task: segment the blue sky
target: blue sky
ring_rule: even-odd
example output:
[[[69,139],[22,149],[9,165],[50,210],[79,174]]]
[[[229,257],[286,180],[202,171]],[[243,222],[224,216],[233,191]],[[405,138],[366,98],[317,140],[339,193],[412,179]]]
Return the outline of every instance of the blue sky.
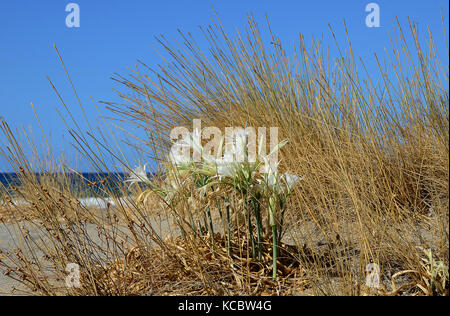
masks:
[[[390,46],[388,32],[393,30],[393,22],[396,15],[404,26],[409,16],[423,27],[428,26],[438,40],[443,38],[440,8],[443,8],[445,23],[448,28],[448,0],[416,0],[374,1],[351,0],[343,1],[321,0],[310,1],[288,0],[271,1],[263,0],[197,0],[193,1],[171,0],[162,1],[142,0],[82,0],[74,1],[52,0],[40,1],[28,0],[2,2],[0,12],[0,113],[12,127],[30,126],[36,131],[37,125],[29,102],[34,104],[45,131],[51,136],[56,153],[62,148],[70,148],[70,143],[64,123],[57,114],[55,108],[62,110],[62,106],[46,78],[50,77],[75,115],[82,116],[53,46],[54,43],[62,55],[82,102],[90,117],[96,117],[97,113],[90,99],[97,101],[115,101],[114,83],[110,79],[114,73],[127,74],[127,67],[133,67],[138,58],[150,66],[155,66],[162,61],[152,48],[157,45],[154,36],[162,34],[169,39],[177,39],[177,28],[200,37],[198,26],[208,25],[213,14],[212,6],[217,11],[226,29],[243,28],[246,23],[246,13],[252,13],[259,24],[263,25],[267,13],[273,30],[287,45],[298,39],[298,34],[303,33],[307,39],[319,38],[323,33],[325,44],[334,45],[327,24],[332,25],[340,41],[346,41],[342,20],[345,18],[355,52],[364,59],[370,58],[375,53],[382,55],[384,48]],[[368,28],[365,24],[365,6],[372,1],[380,5],[380,28]],[[68,13],[64,9],[69,2],[77,3],[80,8],[80,28],[68,28],[65,23]],[[0,157],[0,172],[9,170],[7,165]],[[448,57],[442,44],[442,57]]]

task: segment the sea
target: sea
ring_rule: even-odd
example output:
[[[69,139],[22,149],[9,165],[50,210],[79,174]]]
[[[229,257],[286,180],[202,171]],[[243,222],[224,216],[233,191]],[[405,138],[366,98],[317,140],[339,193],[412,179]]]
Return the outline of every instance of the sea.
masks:
[[[124,182],[129,174],[122,173],[103,173],[85,172],[83,173],[73,173],[65,174],[65,182],[64,187],[69,190],[84,205],[89,207],[93,206],[105,209],[107,205],[114,205],[114,198],[121,198],[126,191],[124,193]],[[22,182],[20,176],[15,173],[0,173],[0,191],[5,191],[12,194],[15,188],[20,188]],[[44,175],[37,173],[31,176],[36,178],[38,182],[43,180],[48,181],[49,175],[54,185],[63,187],[62,179],[61,175],[55,174],[48,174]],[[15,200],[16,204],[27,203],[19,198]]]

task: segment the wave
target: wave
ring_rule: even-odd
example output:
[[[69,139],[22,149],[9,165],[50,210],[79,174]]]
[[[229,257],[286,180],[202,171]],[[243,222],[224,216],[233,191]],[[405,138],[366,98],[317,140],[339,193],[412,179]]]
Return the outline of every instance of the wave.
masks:
[[[83,206],[87,208],[107,209],[109,207],[116,207],[116,203],[117,199],[110,198],[108,197],[104,198],[96,197],[88,197],[86,198],[81,198],[77,199],[80,203]],[[17,199],[12,201],[15,206],[29,206],[32,204],[31,203],[25,200],[21,199]],[[122,197],[121,200],[125,202],[126,203]]]

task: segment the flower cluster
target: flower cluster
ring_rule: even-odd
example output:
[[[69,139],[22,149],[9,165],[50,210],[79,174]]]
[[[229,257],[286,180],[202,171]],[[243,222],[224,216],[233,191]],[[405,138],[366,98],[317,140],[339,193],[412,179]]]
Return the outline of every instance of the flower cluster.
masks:
[[[295,185],[304,178],[294,174],[278,172],[278,163],[271,162],[271,155],[277,152],[287,144],[287,140],[278,143],[267,156],[262,156],[261,141],[256,159],[249,154],[248,145],[248,135],[244,129],[239,129],[230,137],[222,137],[214,156],[210,152],[206,152],[201,142],[201,131],[196,129],[191,133],[174,143],[168,155],[170,167],[167,172],[166,187],[162,188],[155,186],[147,176],[145,166],[139,166],[130,173],[130,177],[126,180],[130,185],[142,182],[150,185],[149,189],[140,195],[144,198],[155,191],[169,202],[173,199],[183,185],[183,181],[190,181],[195,184],[198,193],[193,192],[189,194],[199,194],[204,196],[209,188],[224,186],[230,187],[242,196],[243,208],[247,213],[248,223],[252,244],[252,252],[254,257],[261,258],[261,238],[264,228],[262,222],[262,211],[267,210],[273,237],[273,277],[276,278],[276,260],[279,242],[282,234],[284,213],[287,201]],[[253,215],[257,228],[256,242],[254,242],[251,221]],[[201,159],[201,161],[194,161],[191,157],[191,151]]]

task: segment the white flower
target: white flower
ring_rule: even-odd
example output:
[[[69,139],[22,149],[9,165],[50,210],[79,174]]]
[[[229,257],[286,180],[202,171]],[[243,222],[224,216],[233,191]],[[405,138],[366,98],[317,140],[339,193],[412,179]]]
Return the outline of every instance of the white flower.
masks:
[[[146,169],[146,165],[143,166],[139,165],[136,168],[130,172],[128,179],[127,179],[123,182],[130,182],[129,187],[134,184],[141,182],[150,182],[150,180],[147,175]]]
[[[269,163],[268,158],[264,159],[266,163],[265,168],[265,176],[264,178],[266,185],[276,192],[281,193],[285,193],[289,194],[290,192],[297,183],[304,179],[304,176],[300,177],[294,174],[284,173],[280,175],[277,169],[277,164]]]
[[[180,153],[180,150],[176,147],[179,145],[175,144],[169,154],[169,158],[171,162],[174,166],[182,166],[188,164],[190,161],[191,163],[190,155],[185,154],[182,150]]]
[[[296,184],[305,178],[303,177],[296,176],[298,175],[288,173],[284,173],[281,177],[282,180],[285,184],[288,191],[289,193],[295,185]]]
[[[216,163],[216,172],[220,179],[223,177],[234,177],[236,172],[236,167],[234,163],[233,162],[229,162],[224,159],[217,159],[215,163]]]
[[[243,166],[243,164],[248,157],[247,152],[247,145],[248,133],[244,128],[240,128],[235,130],[232,136],[227,137],[223,138],[221,143],[219,147],[219,155],[221,155],[222,151],[223,142],[225,142],[225,152],[222,158],[218,157],[215,159],[206,160],[208,164],[213,164],[217,175],[220,179],[224,177],[235,178],[238,172]]]

